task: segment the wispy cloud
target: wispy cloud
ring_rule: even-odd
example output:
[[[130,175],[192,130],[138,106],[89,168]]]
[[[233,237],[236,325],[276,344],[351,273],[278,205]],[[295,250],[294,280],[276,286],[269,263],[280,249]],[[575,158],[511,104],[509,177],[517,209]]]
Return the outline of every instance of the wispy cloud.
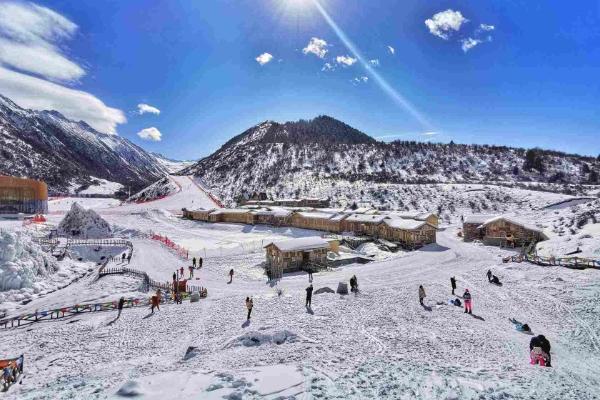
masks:
[[[482,41],[478,39],[475,39],[470,37],[465,39],[461,40],[461,47],[463,51],[463,52],[467,52],[478,45],[482,43]]]
[[[393,55],[395,54],[395,48],[389,45],[388,44],[387,48],[390,54]]]
[[[148,113],[152,114],[159,115],[161,111],[157,108],[153,106],[146,104],[142,103],[137,105],[138,110],[138,114],[142,115]]]
[[[327,49],[328,45],[326,41],[322,39],[316,37],[312,37],[309,42],[307,46],[302,50],[304,54],[313,54],[320,58],[324,58],[328,51]]]
[[[136,134],[141,138],[145,140],[153,141],[157,142],[162,140],[162,136],[161,132],[158,129],[154,127],[149,127],[151,128],[147,128],[143,129]]]
[[[65,55],[65,42],[74,38],[78,28],[76,24],[53,10],[28,2],[9,0],[0,1],[0,90],[22,107],[39,110],[44,109],[57,110],[71,119],[83,120],[99,131],[107,133],[116,133],[116,126],[127,121],[122,110],[108,107],[100,100],[91,94],[63,86],[76,84],[86,73],[85,69]]]
[[[321,71],[326,72],[331,72],[335,70],[336,69],[335,65],[332,64],[328,62],[324,64],[321,70]]]
[[[493,25],[484,24],[480,24],[480,29],[484,31],[491,31],[495,30],[495,26]]]
[[[431,131],[429,132],[423,132],[422,135],[427,136],[434,136],[439,135],[439,132]]]
[[[367,83],[369,80],[368,76],[358,76],[360,77],[355,77],[351,82],[355,85]]]
[[[345,55],[347,56],[337,56],[336,58],[336,62],[346,67],[351,66],[357,62],[357,58],[355,58]]]
[[[265,52],[254,59],[262,66],[265,65],[270,62],[272,61],[273,57],[270,53]]]
[[[369,64],[374,67],[378,67],[380,66],[380,62],[379,59],[371,59],[370,61],[369,59]]]
[[[426,20],[425,24],[428,28],[431,34],[443,39],[448,40],[452,32],[458,32],[464,23],[469,21],[465,18],[464,18],[460,11],[456,11],[449,9],[448,10],[434,14],[431,18]]]

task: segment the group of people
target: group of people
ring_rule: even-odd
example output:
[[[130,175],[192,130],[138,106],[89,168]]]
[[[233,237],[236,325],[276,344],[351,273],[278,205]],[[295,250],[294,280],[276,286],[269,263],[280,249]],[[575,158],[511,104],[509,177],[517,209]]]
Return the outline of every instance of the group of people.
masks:
[[[496,275],[493,274],[491,270],[488,270],[486,275],[489,283],[492,283],[497,285],[501,285],[501,283]]]
[[[22,355],[16,359],[10,360],[0,361],[0,364],[4,364],[2,370],[2,381],[4,390],[6,391],[10,385],[16,382],[18,375],[23,373],[24,356]]]
[[[129,264],[131,260],[132,254],[132,250],[128,255],[125,251],[122,255],[121,258],[121,262],[124,263],[126,259],[127,260],[127,264]]]

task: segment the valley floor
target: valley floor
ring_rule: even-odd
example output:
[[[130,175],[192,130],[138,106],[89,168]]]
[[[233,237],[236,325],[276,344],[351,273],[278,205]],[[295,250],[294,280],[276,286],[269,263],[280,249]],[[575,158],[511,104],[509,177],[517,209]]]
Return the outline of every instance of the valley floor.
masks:
[[[595,270],[577,271],[501,262],[502,250],[458,242],[452,227],[440,234],[439,243],[396,260],[342,268],[314,275],[314,288],[335,287],[356,273],[362,291],[357,295],[315,294],[312,309],[304,308],[304,288],[309,284],[304,274],[287,276],[274,286],[268,285],[260,267],[262,254],[209,259],[199,273],[201,282],[209,288],[209,298],[193,304],[165,305],[153,315],[146,309],[127,309],[117,321],[115,313],[81,315],[75,318],[0,332],[0,354],[26,354],[26,374],[22,385],[15,385],[3,396],[16,399],[107,398],[123,387],[151,398],[256,398],[294,395],[298,398],[380,398],[457,399],[480,398],[593,399],[600,390],[600,363],[599,312],[600,284]],[[70,303],[78,292],[89,300],[109,294],[116,284],[119,293],[135,293],[138,283],[113,277],[79,282],[69,292],[56,292],[32,303],[31,308],[52,305],[60,299]],[[508,319],[512,317],[529,324],[536,334],[545,334],[552,342],[554,368],[531,367],[528,363],[528,336],[516,331]],[[466,286],[474,295],[474,316],[463,314],[461,308],[450,305],[449,276],[457,276],[460,294]],[[250,323],[245,323],[244,297],[253,295],[255,307]],[[490,267],[505,284],[501,288],[486,283],[485,272]],[[418,305],[417,285],[424,284],[428,295],[425,308]],[[226,270],[235,266],[234,283],[227,285]],[[164,263],[172,253],[158,249],[157,259]]]
[[[118,320],[115,312],[76,315],[72,318],[35,324],[12,330],[0,330],[0,357],[25,354],[25,375],[21,382],[0,395],[0,399],[99,399],[135,396],[145,399],[281,399],[285,398],[308,399],[598,399],[600,390],[600,271],[542,267],[524,263],[503,263],[501,259],[512,251],[460,241],[456,222],[448,224],[438,233],[438,244],[365,265],[352,265],[314,274],[314,290],[325,287],[335,290],[339,282],[347,282],[352,275],[357,275],[361,293],[346,296],[330,293],[313,295],[312,309],[304,306],[305,288],[310,284],[305,273],[289,274],[278,282],[268,283],[262,269],[264,240],[316,234],[310,231],[224,224],[212,225],[180,220],[165,210],[139,205],[119,207],[108,203],[97,210],[134,242],[134,251],[130,266],[145,271],[156,280],[169,280],[175,268],[188,264],[162,245],[145,238],[139,233],[152,229],[186,243],[205,258],[203,268],[195,273],[199,283],[208,288],[208,297],[197,303],[164,305],[153,315],[145,308],[126,309]],[[132,277],[113,276],[97,279],[95,270],[62,290],[36,297],[27,305],[15,304],[15,314],[84,302],[114,301],[121,296],[149,296],[140,291],[140,281]],[[552,343],[553,369],[529,365],[529,336],[516,331],[509,317],[531,325],[534,334],[544,334]],[[473,295],[474,315],[464,314],[462,308],[451,306],[450,276],[457,276],[459,296],[467,287]],[[501,287],[489,284],[484,274],[490,267],[503,283]],[[254,308],[250,322],[246,321],[245,296],[253,296]],[[424,308],[418,302],[418,286],[423,284],[427,293]],[[50,214],[50,223],[59,222],[62,211]],[[235,269],[234,283],[228,284],[227,271]],[[19,229],[7,223],[3,228]]]

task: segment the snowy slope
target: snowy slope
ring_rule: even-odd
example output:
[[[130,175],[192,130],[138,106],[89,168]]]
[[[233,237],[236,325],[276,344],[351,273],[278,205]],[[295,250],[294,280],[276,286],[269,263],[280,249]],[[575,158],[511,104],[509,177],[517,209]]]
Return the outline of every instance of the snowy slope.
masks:
[[[98,132],[85,123],[72,121],[55,111],[35,111],[23,109],[5,97],[0,95],[0,173],[19,176],[25,176],[43,179],[48,183],[51,192],[66,193],[82,190],[106,181],[132,187],[132,189],[140,189],[159,179],[166,174],[166,169],[155,157],[122,137]]]
[[[151,153],[157,160],[167,171],[168,173],[173,174],[180,172],[181,170],[194,164],[197,161],[185,160],[175,160],[168,158],[163,155],[159,153]]]

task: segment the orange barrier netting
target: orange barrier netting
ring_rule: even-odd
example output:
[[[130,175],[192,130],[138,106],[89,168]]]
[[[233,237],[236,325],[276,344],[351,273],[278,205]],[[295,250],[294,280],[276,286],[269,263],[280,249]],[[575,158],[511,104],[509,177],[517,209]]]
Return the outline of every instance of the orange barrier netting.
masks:
[[[189,250],[185,248],[178,245],[166,236],[158,235],[160,234],[151,233],[150,236],[151,239],[160,242],[169,248],[173,250],[181,257],[187,261],[189,257]]]

